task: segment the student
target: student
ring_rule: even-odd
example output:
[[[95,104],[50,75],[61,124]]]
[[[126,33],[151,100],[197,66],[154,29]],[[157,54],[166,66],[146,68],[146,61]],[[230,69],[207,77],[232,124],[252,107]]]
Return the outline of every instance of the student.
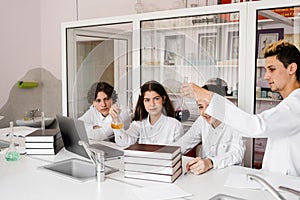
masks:
[[[140,94],[138,100],[135,110],[133,120],[129,128],[125,132],[124,129],[118,130],[114,129],[116,143],[121,146],[128,146],[136,143],[137,142],[141,144],[170,144],[175,141],[182,136],[184,132],[182,126],[180,122],[174,118],[175,115],[173,106],[166,91],[163,86],[159,83],[155,81],[149,81],[142,85],[140,90]],[[110,115],[112,116],[113,120],[118,121],[120,110],[117,105],[114,104],[110,110]]]
[[[112,139],[114,135],[111,126],[111,122],[112,120],[109,114],[109,109],[111,108],[112,104],[116,102],[117,95],[113,87],[109,84],[105,82],[96,82],[91,88],[89,92],[88,96],[92,95],[91,99],[92,103],[91,107],[78,119],[85,122],[85,126],[87,131],[88,138],[94,140],[101,140]],[[120,114],[122,119],[125,123],[125,128],[129,128],[128,127],[130,123],[130,118],[128,114],[124,108],[124,111]]]
[[[270,87],[273,92],[279,92],[284,99],[275,107],[256,115],[247,113],[238,108],[224,97],[204,89],[192,83],[184,84],[181,89],[183,96],[191,97],[195,98],[198,103],[205,101],[209,103],[206,113],[240,131],[244,134],[252,137],[263,136],[268,138],[267,144],[263,161],[262,169],[288,175],[300,176],[300,162],[298,154],[300,151],[300,80],[300,53],[298,49],[290,43],[282,41],[278,41],[268,46],[264,51],[264,57],[266,58],[265,67],[266,71],[264,79],[268,81]]]
[[[241,164],[244,156],[245,149],[242,138],[237,131],[229,126],[218,120],[213,118],[205,113],[205,111],[208,105],[206,102],[200,102],[198,105],[199,111],[201,115],[197,119],[193,124],[191,128],[177,141],[172,144],[180,147],[183,154],[187,152],[201,142],[202,142],[202,146],[201,157],[197,157],[186,164],[187,171],[190,171],[195,174],[201,174],[211,169],[218,169],[237,164]],[[220,85],[213,84],[215,85],[208,85],[202,86],[209,90],[217,93],[223,96],[226,94],[226,89]]]

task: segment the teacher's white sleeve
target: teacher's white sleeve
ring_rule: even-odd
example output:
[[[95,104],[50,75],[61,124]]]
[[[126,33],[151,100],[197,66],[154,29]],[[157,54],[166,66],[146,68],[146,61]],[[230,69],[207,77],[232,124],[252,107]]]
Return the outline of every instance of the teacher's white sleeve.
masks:
[[[232,102],[217,94],[214,94],[208,107],[206,111],[207,114],[214,117],[223,122],[242,132],[244,135],[253,137],[260,136],[284,136],[289,135],[298,134],[300,130],[299,122],[300,110],[300,106],[297,105],[300,101],[295,97],[292,96],[285,99],[279,104],[277,106],[256,115],[248,113],[235,106]]]

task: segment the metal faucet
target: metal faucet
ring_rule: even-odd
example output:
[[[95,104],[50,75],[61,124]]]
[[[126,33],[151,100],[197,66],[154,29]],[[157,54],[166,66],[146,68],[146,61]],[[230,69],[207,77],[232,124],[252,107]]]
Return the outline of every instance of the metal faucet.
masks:
[[[79,145],[83,146],[87,154],[94,165],[95,166],[97,181],[99,182],[103,182],[105,177],[104,157],[104,152],[101,150],[96,149],[89,146],[85,141],[79,140],[78,143]]]
[[[33,109],[35,110],[31,110],[30,113],[30,119],[32,119],[33,120],[35,116],[36,112],[41,111],[38,109]]]
[[[267,191],[270,192],[270,193],[275,199],[280,200],[286,200],[279,192],[275,190],[276,189],[272,187],[267,181],[260,177],[252,174],[247,174],[248,181],[249,180],[254,180],[260,184],[265,188],[266,188]]]

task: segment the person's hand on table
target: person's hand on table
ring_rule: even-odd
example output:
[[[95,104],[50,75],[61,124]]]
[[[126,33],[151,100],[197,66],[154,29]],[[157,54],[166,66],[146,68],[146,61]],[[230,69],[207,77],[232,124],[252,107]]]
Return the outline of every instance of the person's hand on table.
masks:
[[[187,163],[186,168],[187,172],[190,172],[197,175],[204,173],[209,170],[213,168],[213,164],[211,160],[212,159],[207,158],[203,159],[199,157],[197,157]]]

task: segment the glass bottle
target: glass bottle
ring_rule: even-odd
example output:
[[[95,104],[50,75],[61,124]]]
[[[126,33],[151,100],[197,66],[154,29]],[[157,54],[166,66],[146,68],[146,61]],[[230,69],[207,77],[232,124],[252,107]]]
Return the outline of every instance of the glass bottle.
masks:
[[[97,182],[103,182],[105,179],[105,159],[104,152],[102,151],[100,151],[95,153],[96,165],[96,172]]]
[[[190,116],[190,113],[188,109],[185,104],[185,100],[182,96],[181,101],[181,105],[176,109],[175,114],[175,118],[180,121],[182,122],[187,121]],[[183,83],[188,83],[188,77],[184,77],[184,79]]]
[[[14,144],[13,138],[14,136],[13,122],[11,120],[10,125],[10,145],[5,155],[5,159],[8,161],[16,161],[20,158],[20,154],[16,148]]]
[[[112,130],[113,129],[119,130],[124,128],[124,123],[120,117],[120,114],[118,119],[112,119],[111,126]],[[119,109],[120,107],[120,105],[118,101],[115,103],[118,107]]]
[[[44,131],[45,129],[45,121],[44,112],[41,112],[41,130]]]

